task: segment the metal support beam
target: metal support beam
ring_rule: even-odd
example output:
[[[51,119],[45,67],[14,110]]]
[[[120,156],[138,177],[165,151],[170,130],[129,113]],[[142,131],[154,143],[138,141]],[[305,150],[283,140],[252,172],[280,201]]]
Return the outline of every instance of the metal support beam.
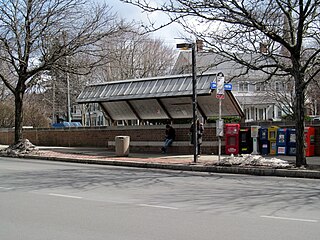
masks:
[[[156,98],[157,101],[160,106],[169,119],[172,120],[173,119],[169,112],[168,111],[165,106],[159,98]]]
[[[125,101],[128,105],[138,120],[141,121],[142,119],[141,118],[134,107],[130,102],[131,101]]]
[[[114,122],[114,119],[112,118],[107,110],[102,103],[99,103],[99,105],[102,109],[104,113],[107,117],[108,118],[113,122]]]

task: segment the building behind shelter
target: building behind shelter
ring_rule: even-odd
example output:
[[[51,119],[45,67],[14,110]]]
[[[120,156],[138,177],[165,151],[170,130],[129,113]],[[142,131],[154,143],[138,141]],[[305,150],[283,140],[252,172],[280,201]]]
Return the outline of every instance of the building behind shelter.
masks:
[[[278,121],[284,116],[291,113],[290,108],[293,86],[290,82],[283,79],[270,80],[266,82],[267,77],[261,71],[251,71],[247,74],[243,75],[245,70],[243,66],[234,62],[228,61],[215,53],[197,52],[196,57],[197,74],[200,75],[209,72],[221,72],[224,74],[226,81],[230,81],[233,87],[232,91],[243,110],[245,114],[245,121],[248,122],[254,121],[256,122],[269,120]],[[172,74],[183,74],[191,72],[192,60],[191,51],[181,51],[172,70]]]

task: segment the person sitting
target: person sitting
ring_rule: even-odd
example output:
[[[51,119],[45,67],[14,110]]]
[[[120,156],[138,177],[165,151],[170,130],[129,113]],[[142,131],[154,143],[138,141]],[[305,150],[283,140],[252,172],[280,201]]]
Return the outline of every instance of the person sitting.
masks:
[[[175,129],[171,126],[168,124],[166,126],[165,134],[165,138],[164,145],[161,149],[162,153],[167,153],[167,151],[168,147],[172,145],[172,144],[175,139]]]

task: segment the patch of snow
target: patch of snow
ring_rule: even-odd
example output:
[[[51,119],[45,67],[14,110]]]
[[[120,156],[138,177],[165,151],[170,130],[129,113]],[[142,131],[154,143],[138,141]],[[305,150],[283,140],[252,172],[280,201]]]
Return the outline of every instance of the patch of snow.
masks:
[[[241,156],[236,157],[232,154],[231,156],[223,158],[217,164],[217,165],[230,166],[234,165],[243,166],[262,166],[269,167],[282,168],[286,168],[290,167],[290,165],[288,161],[275,158],[267,159],[262,156],[258,155],[245,154]]]
[[[34,145],[27,139],[24,139],[17,144],[11,145],[7,148],[3,149],[0,151],[1,153],[2,154],[10,156],[16,156],[28,154],[32,152],[38,151],[38,148]]]

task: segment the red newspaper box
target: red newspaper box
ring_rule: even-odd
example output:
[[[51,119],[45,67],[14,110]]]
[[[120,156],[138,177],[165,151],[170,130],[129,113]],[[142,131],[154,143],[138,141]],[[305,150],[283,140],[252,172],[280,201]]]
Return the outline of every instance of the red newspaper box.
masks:
[[[240,124],[227,124],[225,125],[226,129],[226,143],[225,151],[227,155],[235,154],[233,155],[239,154],[239,138]]]
[[[304,134],[305,132],[305,139],[306,147],[305,149],[306,157],[314,156],[315,154],[315,129],[312,127],[305,127]]]

